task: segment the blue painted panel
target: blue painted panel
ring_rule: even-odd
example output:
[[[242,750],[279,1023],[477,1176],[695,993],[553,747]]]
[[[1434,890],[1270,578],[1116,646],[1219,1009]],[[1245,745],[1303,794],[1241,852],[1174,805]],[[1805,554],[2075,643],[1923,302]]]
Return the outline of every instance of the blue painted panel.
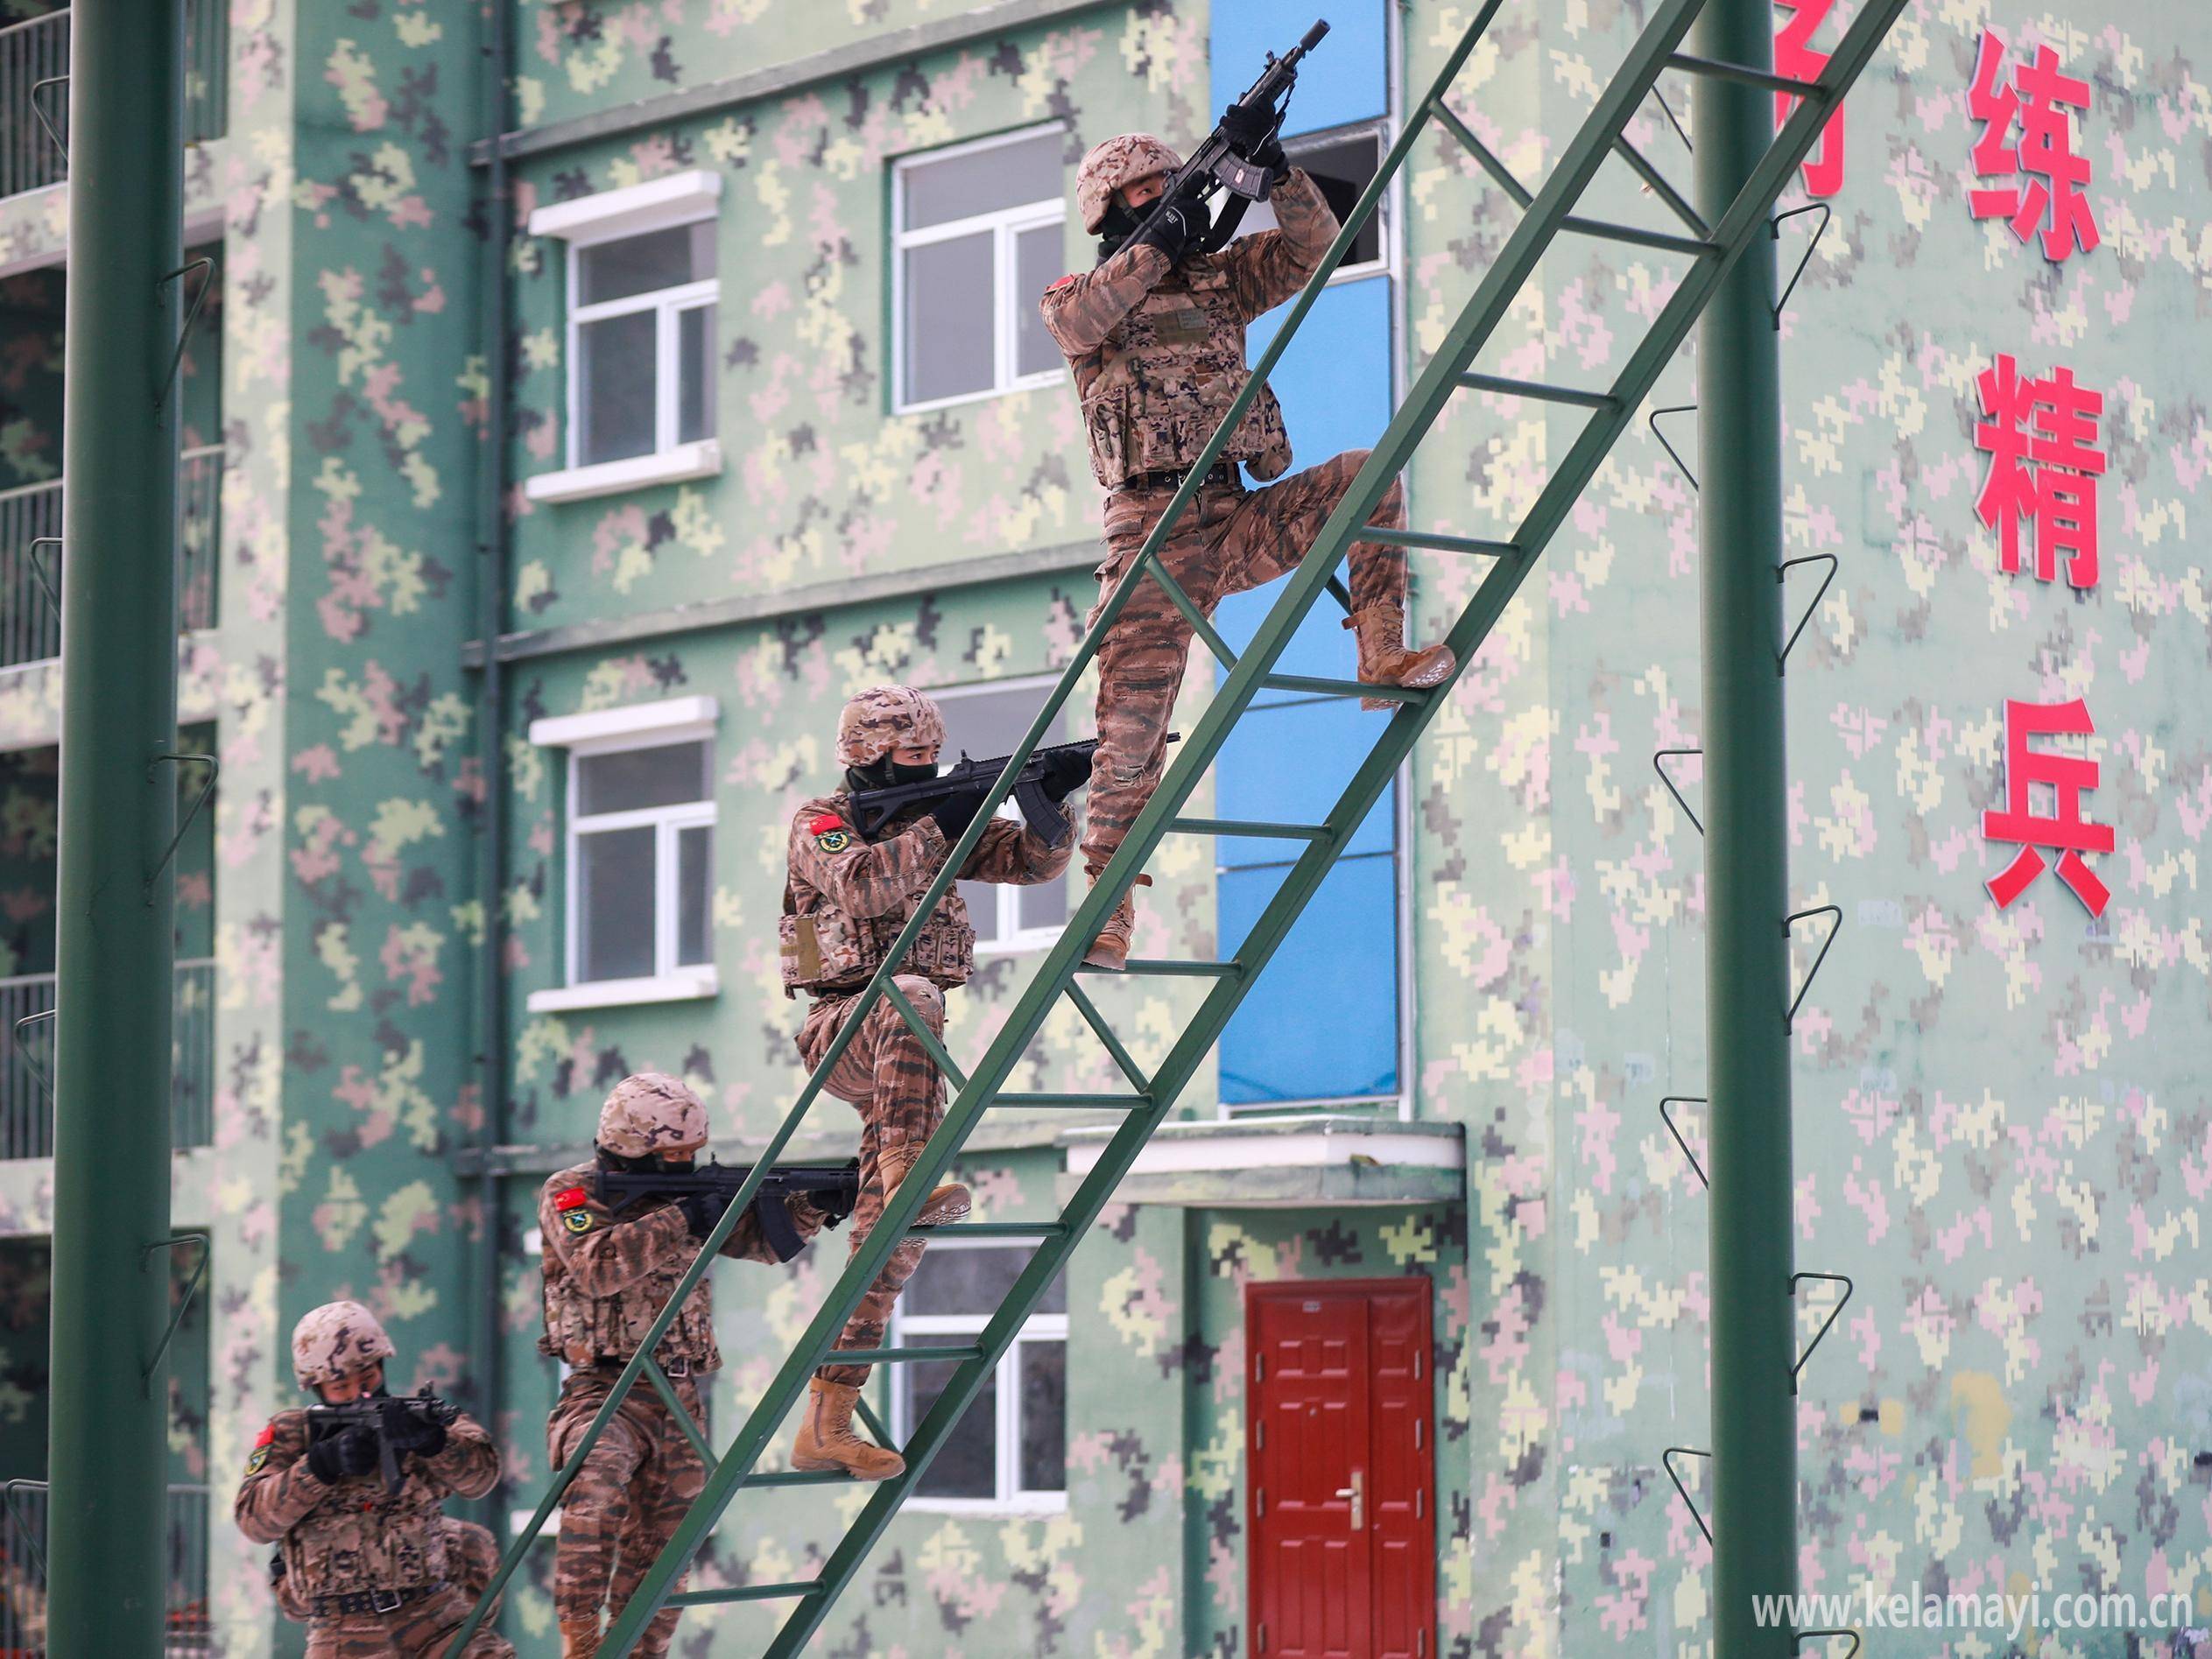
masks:
[[[1220,1098],[1231,1105],[1391,1093],[1398,1089],[1394,860],[1385,854],[1341,863],[1331,871],[1225,1030],[1219,1046]],[[1241,941],[1282,880],[1283,869],[1226,872],[1219,880],[1219,918],[1223,940]]]
[[[1308,0],[1294,6],[1279,0],[1212,0],[1210,51],[1214,116],[1246,90],[1263,70],[1267,53],[1286,53],[1319,16],[1329,19],[1331,32],[1301,67],[1285,132],[1293,136],[1383,116],[1387,97],[1386,0]]]
[[[1215,762],[1216,799],[1220,816],[1242,819],[1304,823],[1321,822],[1384,728],[1387,712],[1364,713],[1353,699],[1334,699],[1247,711]],[[1222,867],[1281,862],[1304,850],[1302,842],[1238,837],[1217,837],[1217,861]],[[1388,852],[1394,845],[1393,782],[1356,832],[1348,854]]]

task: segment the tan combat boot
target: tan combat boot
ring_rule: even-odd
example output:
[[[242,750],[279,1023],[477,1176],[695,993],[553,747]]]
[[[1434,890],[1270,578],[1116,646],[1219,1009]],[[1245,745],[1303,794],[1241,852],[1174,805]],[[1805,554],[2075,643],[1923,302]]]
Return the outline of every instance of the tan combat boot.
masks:
[[[1085,966],[1117,972],[1124,971],[1133,937],[1135,889],[1152,885],[1151,876],[1140,874],[1109,917],[1083,960]],[[1088,872],[1094,886],[1101,871],[1095,869]]]
[[[878,1480],[898,1475],[906,1466],[899,1454],[858,1438],[852,1431],[851,1421],[858,1392],[857,1386],[829,1382],[817,1377],[810,1381],[810,1392],[793,1452],[792,1463],[795,1470],[817,1472],[839,1469],[861,1480]]]
[[[598,1615],[595,1614],[585,1619],[565,1619],[559,1621],[562,1659],[594,1659],[598,1651],[601,1637]]]
[[[1408,650],[1403,643],[1404,613],[1402,608],[1392,603],[1374,604],[1347,617],[1342,627],[1355,630],[1358,649],[1357,678],[1363,683],[1418,688],[1433,687],[1448,678],[1456,664],[1451,650],[1441,643],[1418,650]],[[1376,710],[1395,706],[1389,699],[1362,699],[1362,708]]]
[[[913,1225],[933,1227],[966,1219],[971,1210],[970,1192],[962,1184],[947,1182],[932,1190]],[[884,1154],[879,1161],[879,1174],[883,1184],[884,1202],[888,1204],[919,1154],[919,1149],[903,1148]]]

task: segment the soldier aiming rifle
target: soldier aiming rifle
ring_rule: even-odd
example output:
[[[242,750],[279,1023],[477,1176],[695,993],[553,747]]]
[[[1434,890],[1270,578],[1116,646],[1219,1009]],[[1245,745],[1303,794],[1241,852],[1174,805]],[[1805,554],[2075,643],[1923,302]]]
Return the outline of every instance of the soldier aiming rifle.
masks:
[[[852,1213],[859,1192],[858,1159],[839,1164],[772,1166],[750,1200],[752,1213],[761,1234],[779,1262],[790,1262],[806,1247],[788,1208],[792,1199],[807,1199],[822,1226],[835,1227]],[[711,1157],[705,1165],[681,1173],[669,1167],[635,1170],[600,1168],[594,1175],[595,1197],[611,1211],[620,1211],[634,1202],[659,1197],[680,1203],[699,1194],[718,1200],[716,1214],[727,1207],[753,1173],[754,1165],[724,1165]]]
[[[1054,282],[1041,299],[1042,319],[1067,360],[1081,405],[1094,475],[1105,489],[1103,559],[1091,622],[1133,569],[1138,552],[1246,382],[1245,325],[1305,285],[1340,228],[1311,177],[1288,165],[1279,134],[1300,58],[1325,30],[1319,25],[1296,49],[1273,61],[1187,163],[1149,133],[1110,137],[1089,151],[1078,171],[1075,198],[1085,228],[1102,236],[1098,267]],[[1274,580],[1298,566],[1369,454],[1352,450],[1287,478],[1291,449],[1273,392],[1263,387],[1159,552],[1161,565],[1197,608],[1209,616],[1222,599]],[[1184,672],[1192,628],[1158,581],[1142,581],[1099,647],[1098,735],[1083,861],[1095,882],[1161,778],[1167,719]],[[1449,678],[1455,659],[1443,644],[1411,651],[1403,644],[1407,571],[1400,547],[1363,541],[1351,547],[1348,628],[1356,631],[1358,680],[1375,685],[1431,687]],[[1124,967],[1136,917],[1132,887],[1109,917],[1084,959],[1093,967]],[[1279,228],[1229,243],[1245,200],[1272,200]],[[1370,523],[1391,530],[1405,524],[1402,488],[1394,479]],[[1209,221],[1204,197],[1218,187],[1230,192],[1223,215]],[[1247,489],[1238,465],[1259,480],[1279,482]]]
[[[1075,787],[1089,777],[1098,742],[1093,739],[1033,749],[1015,781],[1011,795],[1026,826],[1047,845],[1056,846],[1069,834],[1070,824],[1058,806],[1072,779]],[[856,828],[871,838],[896,816],[927,809],[937,803],[987,790],[996,782],[1011,756],[973,761],[962,752],[958,762],[940,774],[918,781],[852,791],[849,798]],[[1165,742],[1175,742],[1180,734],[1168,733]]]

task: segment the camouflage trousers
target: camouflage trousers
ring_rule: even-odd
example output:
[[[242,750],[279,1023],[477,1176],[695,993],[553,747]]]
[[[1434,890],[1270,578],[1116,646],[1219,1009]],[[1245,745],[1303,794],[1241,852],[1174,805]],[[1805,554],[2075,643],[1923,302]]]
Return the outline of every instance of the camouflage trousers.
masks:
[[[1108,862],[1163,777],[1169,718],[1183,678],[1193,629],[1156,580],[1141,580],[1100,646],[1097,731],[1082,851],[1086,867],[1095,874]],[[1209,617],[1222,599],[1261,586],[1297,567],[1370,453],[1353,450],[1257,490],[1233,485],[1204,487],[1187,507],[1159,553],[1162,565],[1193,602]],[[1123,488],[1110,494],[1105,509],[1106,559],[1096,569],[1100,594],[1088,622],[1094,622],[1138,555],[1174,492],[1157,488]],[[1350,548],[1349,588],[1354,611],[1379,604],[1403,607],[1407,586],[1405,552],[1397,546],[1362,542]],[[1404,526],[1403,487],[1394,479],[1369,522],[1379,526]]]
[[[655,1390],[641,1381],[628,1395],[564,1494],[555,1562],[553,1600],[560,1620],[595,1619],[603,1601],[611,1617],[619,1614],[705,1485],[704,1463]],[[548,1423],[548,1452],[555,1467],[561,1466],[610,1393],[621,1367],[610,1363],[573,1373],[565,1381]],[[680,1609],[665,1608],[651,1620],[634,1653],[663,1656],[669,1652]],[[696,1379],[688,1374],[672,1379],[676,1393],[697,1425],[705,1426]]]
[[[514,1659],[513,1645],[486,1625],[458,1652],[449,1652],[449,1639],[473,1608],[475,1598],[457,1585],[450,1585],[436,1593],[392,1613],[346,1614],[310,1620],[306,1651],[308,1659]]]
[[[892,1151],[917,1156],[943,1116],[943,1080],[918,1039],[886,997],[872,1009],[825,1082],[828,1092],[856,1107],[862,1119],[858,1199],[847,1227],[851,1251],[858,1251],[885,1208],[880,1160]],[[922,1258],[922,1240],[902,1242],[849,1318],[835,1346],[845,1350],[881,1348],[893,1304]],[[855,1000],[849,995],[819,998],[801,1029],[798,1044],[808,1067],[817,1065],[836,1037]],[[944,992],[919,975],[899,974],[893,981],[934,1033],[941,1037],[945,1022]],[[867,1381],[870,1366],[828,1364],[815,1373],[822,1381],[857,1386]]]

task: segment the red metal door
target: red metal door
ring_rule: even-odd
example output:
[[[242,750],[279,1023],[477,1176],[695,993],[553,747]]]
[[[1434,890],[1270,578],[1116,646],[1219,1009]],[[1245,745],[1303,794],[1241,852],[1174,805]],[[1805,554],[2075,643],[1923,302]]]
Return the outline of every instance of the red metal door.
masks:
[[[1260,1659],[1427,1659],[1434,1652],[1434,1540],[1429,1281],[1410,1278],[1382,1281],[1293,1282],[1248,1286],[1248,1535],[1250,1539],[1250,1651]]]

